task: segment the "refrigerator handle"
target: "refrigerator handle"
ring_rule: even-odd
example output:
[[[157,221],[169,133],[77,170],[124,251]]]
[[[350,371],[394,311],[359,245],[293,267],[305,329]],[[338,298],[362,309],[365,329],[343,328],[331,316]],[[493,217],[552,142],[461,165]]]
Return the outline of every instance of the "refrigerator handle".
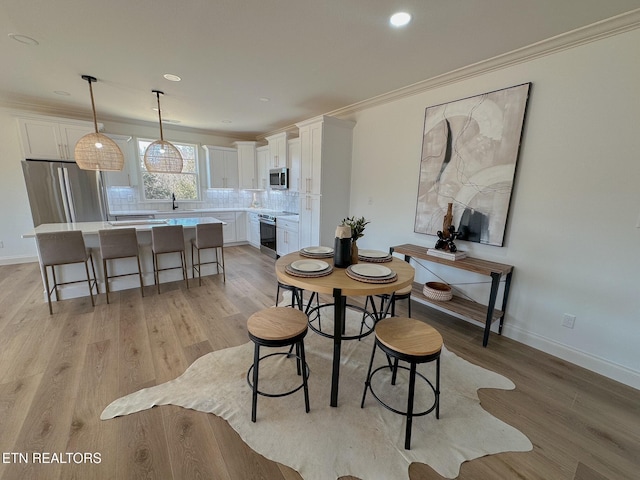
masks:
[[[75,207],[73,203],[73,200],[67,168],[60,167],[59,169],[58,167],[61,190],[63,193],[63,202],[66,216],[68,221],[75,223],[76,222],[75,211]]]

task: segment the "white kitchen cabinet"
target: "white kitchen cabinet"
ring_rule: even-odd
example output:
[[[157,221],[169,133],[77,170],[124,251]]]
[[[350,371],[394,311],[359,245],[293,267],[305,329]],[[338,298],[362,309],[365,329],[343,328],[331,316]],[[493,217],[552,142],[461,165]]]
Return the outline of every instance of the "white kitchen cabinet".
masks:
[[[239,211],[235,213],[235,218],[236,238],[236,242],[247,242],[247,229],[246,212]]]
[[[352,132],[355,122],[325,116],[321,116],[297,124],[299,129],[301,169],[300,194],[300,243],[302,247],[317,245],[333,246],[336,226],[349,215],[350,191],[350,171],[352,147]]]
[[[276,223],[276,247],[278,256],[282,256],[299,250],[299,228],[298,219],[295,220],[287,219],[283,217],[278,217]]]
[[[236,212],[212,212],[209,216],[216,218],[221,221],[227,223],[223,227],[223,234],[224,244],[233,243],[237,241],[236,226]]]
[[[256,248],[260,248],[260,227],[258,213],[254,212],[248,212],[247,216],[248,226],[248,240],[249,244]]]
[[[289,169],[289,192],[300,192],[301,176],[301,155],[300,138],[296,138],[288,141]]]
[[[266,138],[269,148],[269,168],[281,168],[288,167],[288,143],[289,135],[286,131],[278,134],[267,137]]]
[[[208,188],[239,188],[238,153],[236,149],[232,148],[207,145],[203,145],[207,155],[207,184]]]
[[[93,122],[77,121],[54,117],[29,116],[17,118],[24,157],[30,159],[55,160],[74,160],[74,153],[76,142],[87,134],[96,132]],[[99,124],[99,130],[103,126]]]
[[[138,172],[137,165],[138,158],[136,154],[136,150],[131,136],[108,134],[104,134],[115,142],[123,153],[124,159],[124,168],[120,171],[108,171],[104,172],[105,182],[108,187],[132,187],[137,185]]]
[[[258,181],[256,173],[256,142],[252,141],[239,141],[234,143],[236,144],[238,158],[239,184],[238,188],[243,189],[254,189],[258,188]]]
[[[256,161],[258,180],[257,188],[267,190],[269,186],[269,173],[270,165],[269,146],[265,145],[256,149]]]

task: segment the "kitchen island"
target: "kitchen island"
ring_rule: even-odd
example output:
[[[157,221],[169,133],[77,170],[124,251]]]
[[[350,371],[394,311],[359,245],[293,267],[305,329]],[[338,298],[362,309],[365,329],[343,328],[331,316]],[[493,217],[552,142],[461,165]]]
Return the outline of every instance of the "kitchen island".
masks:
[[[213,217],[195,217],[189,218],[155,219],[145,220],[63,223],[43,224],[22,235],[23,238],[35,238],[37,233],[82,230],[86,246],[92,253],[100,292],[105,293],[104,275],[100,253],[98,231],[102,229],[136,228],[144,286],[153,285],[153,266],[151,246],[151,229],[162,225],[183,225],[188,276],[191,276],[191,241],[195,236],[195,226],[204,223],[225,223]],[[56,272],[59,282],[71,281],[85,278],[84,267],[81,263],[56,267]],[[134,257],[110,262],[109,271],[111,275],[119,275],[137,271],[136,259]],[[89,292],[86,285],[79,284],[61,285],[58,290],[61,299],[88,296]],[[139,287],[138,280],[135,276],[114,278],[110,280],[110,292]],[[161,282],[178,281],[183,280],[180,270],[170,270],[161,273]],[[168,267],[179,266],[178,256],[163,255],[163,268]],[[205,250],[201,254],[203,263],[214,259],[214,250]],[[203,276],[215,272],[215,266],[203,266]],[[46,292],[44,292],[44,270],[40,267],[43,278],[43,297],[46,302]]]

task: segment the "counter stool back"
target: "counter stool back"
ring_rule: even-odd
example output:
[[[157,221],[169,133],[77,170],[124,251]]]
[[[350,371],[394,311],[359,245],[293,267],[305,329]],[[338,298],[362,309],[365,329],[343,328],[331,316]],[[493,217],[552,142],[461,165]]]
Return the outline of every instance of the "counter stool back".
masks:
[[[38,233],[36,235],[36,240],[39,252],[46,287],[49,311],[53,315],[51,299],[51,295],[55,291],[57,302],[59,298],[57,287],[61,285],[84,282],[85,280],[81,280],[62,282],[57,282],[55,268],[56,266],[80,263],[84,263],[86,272],[86,281],[88,285],[92,306],[95,306],[93,295],[93,287],[95,287],[97,296],[99,292],[92,255],[86,248],[82,232],[78,231],[73,231]],[[51,267],[53,283],[53,285],[50,289],[48,272],[47,267]],[[93,278],[90,277],[88,264],[90,260]]]
[[[404,317],[390,317],[377,322],[375,329],[375,339],[368,370],[361,405],[363,409],[368,389],[382,406],[393,412],[407,417],[405,433],[405,449],[410,450],[412,425],[413,417],[426,415],[434,410],[437,419],[439,417],[440,395],[440,356],[443,344],[443,338],[437,330],[421,321]],[[398,369],[409,370],[407,408],[405,412],[393,408],[381,400],[371,385],[371,378],[379,372],[387,370],[391,372],[391,386],[396,384]],[[430,386],[434,394],[434,401],[430,408],[418,413],[414,412],[414,398],[416,377],[421,378]],[[417,365],[430,362],[436,360],[436,374],[435,385],[423,375],[417,372]],[[372,371],[375,353],[378,347],[389,357],[394,359],[393,365],[385,364]],[[408,362],[409,367],[399,365],[399,361]]]
[[[223,276],[223,282],[226,282],[226,274],[224,262],[224,250],[223,227],[222,223],[206,223],[196,225],[196,235],[191,244],[192,273],[192,277],[195,278],[195,272],[198,272],[199,285],[201,285],[201,265],[215,264],[218,275],[222,269]],[[214,249],[215,253],[215,260],[210,262],[201,262],[200,253],[201,249]],[[197,251],[197,263],[194,257],[194,250]]]
[[[123,276],[138,275],[141,294],[144,297],[143,281],[142,276],[138,246],[137,234],[135,228],[114,228],[116,229],[98,230],[99,237],[100,251],[102,259],[107,303],[109,303],[109,279]],[[137,261],[137,272],[114,275],[108,275],[108,260],[114,260],[128,258],[136,257]]]
[[[252,409],[251,418],[252,422],[256,422],[258,395],[273,397],[281,397],[295,393],[302,388],[304,391],[305,411],[310,412],[307,379],[310,372],[306,363],[304,344],[304,338],[308,331],[308,318],[305,313],[298,309],[287,307],[273,307],[264,309],[253,314],[247,321],[248,336],[254,343],[254,361],[247,373],[247,381],[252,390]],[[278,393],[267,393],[259,390],[258,384],[259,380],[259,367],[262,360],[275,355],[283,355],[288,357],[295,356],[298,375],[302,376],[301,384],[286,392]],[[292,355],[292,349],[288,352],[277,352],[260,357],[260,346],[265,347],[274,347],[295,346],[296,354]]]
[[[154,227],[151,229],[152,235],[152,254],[154,273],[154,282],[157,286],[158,294],[160,291],[159,272],[162,271],[182,268],[183,278],[188,289],[189,288],[186,265],[185,248],[184,234],[182,225],[169,225],[167,226]],[[171,253],[179,253],[180,257],[181,266],[177,267],[159,268],[158,259],[158,255]]]

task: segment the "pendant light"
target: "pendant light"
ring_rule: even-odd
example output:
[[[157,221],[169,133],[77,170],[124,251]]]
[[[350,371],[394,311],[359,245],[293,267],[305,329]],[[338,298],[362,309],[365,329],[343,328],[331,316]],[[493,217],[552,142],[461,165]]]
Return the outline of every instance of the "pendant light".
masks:
[[[122,152],[116,143],[111,139],[105,135],[98,132],[95,107],[92,87],[92,83],[97,81],[95,77],[85,75],[81,77],[89,83],[89,87],[91,99],[94,123],[95,133],[90,133],[82,137],[76,144],[74,151],[74,157],[76,162],[80,168],[86,170],[109,171],[119,171],[123,169],[124,165],[124,157]]]
[[[155,141],[147,147],[144,156],[144,164],[148,172],[159,173],[181,173],[183,166],[183,159],[178,149],[172,144],[163,139],[162,122],[160,104],[160,94],[164,94],[164,92],[156,90],[151,91],[156,94],[157,100],[160,131],[160,140]]]

